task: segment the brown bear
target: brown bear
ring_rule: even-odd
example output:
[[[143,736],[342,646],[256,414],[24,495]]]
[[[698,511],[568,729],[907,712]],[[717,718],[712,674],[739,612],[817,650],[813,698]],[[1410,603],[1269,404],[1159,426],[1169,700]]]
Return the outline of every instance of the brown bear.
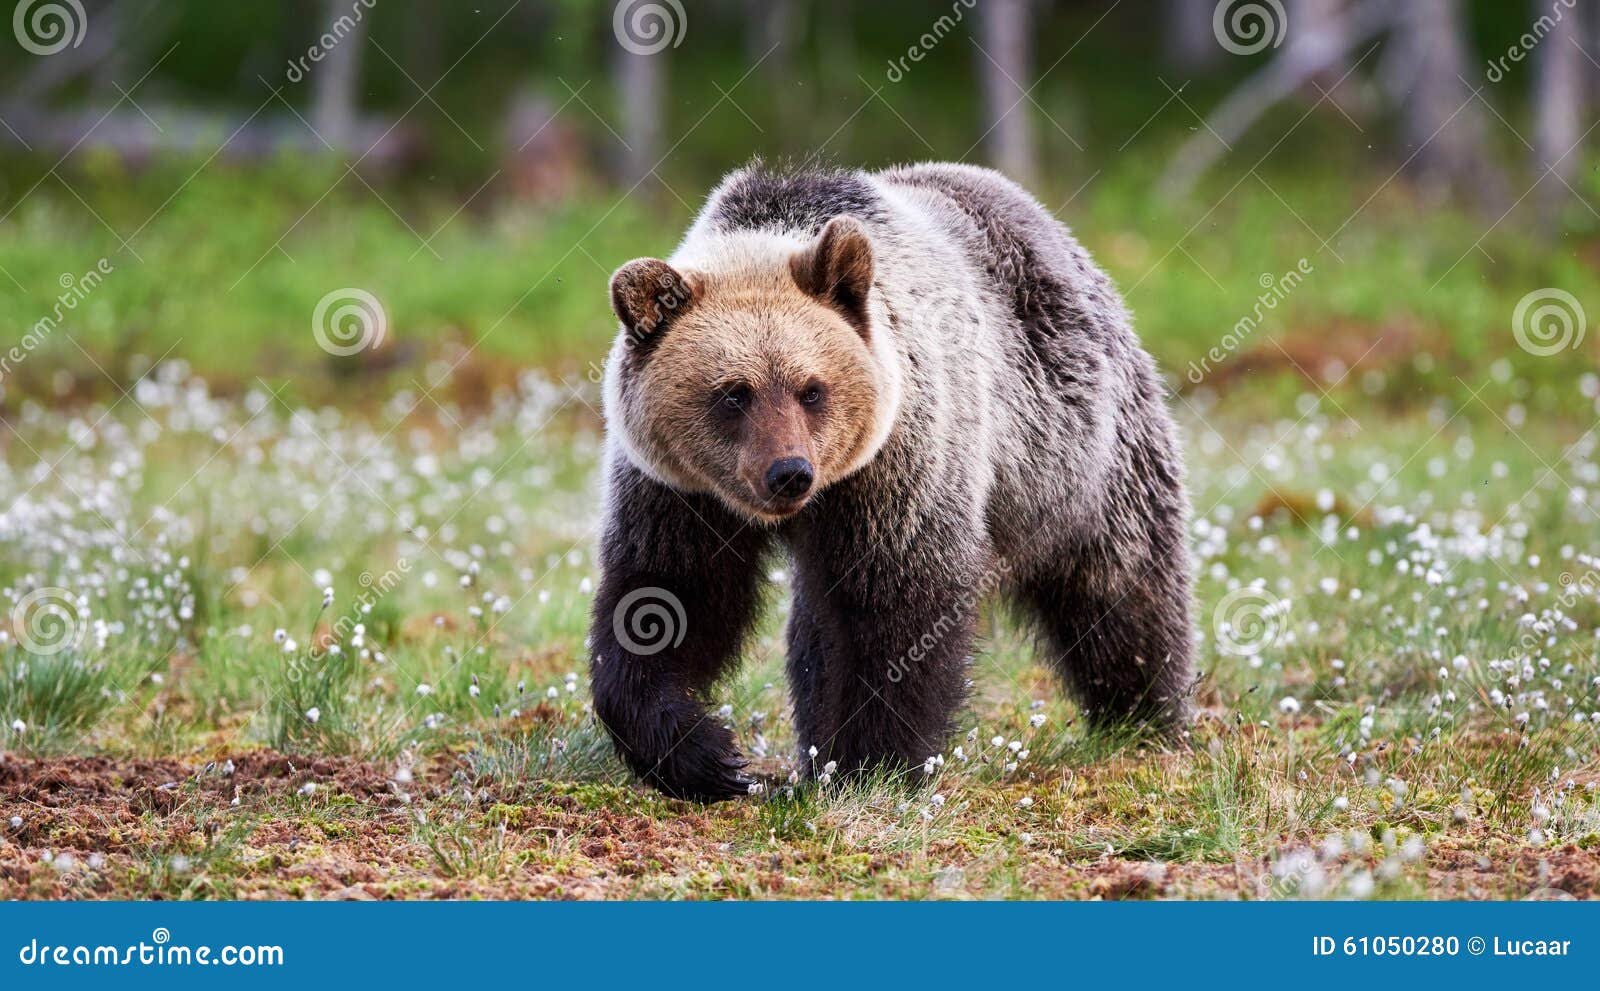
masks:
[[[669,795],[712,801],[752,790],[730,728],[708,712],[706,692],[736,664],[759,609],[773,556],[786,553],[793,575],[787,666],[802,768],[907,766],[942,752],[965,697],[977,605],[993,589],[1038,624],[1049,657],[1092,725],[1131,724],[1174,735],[1185,722],[1192,642],[1186,496],[1179,448],[1160,379],[1111,283],[1064,227],[1026,192],[993,170],[928,163],[882,171],[770,170],[758,164],[734,172],[717,188],[671,258],[629,261],[613,275],[610,300],[622,326],[607,362],[604,526],[591,635],[594,710],[634,772]]]

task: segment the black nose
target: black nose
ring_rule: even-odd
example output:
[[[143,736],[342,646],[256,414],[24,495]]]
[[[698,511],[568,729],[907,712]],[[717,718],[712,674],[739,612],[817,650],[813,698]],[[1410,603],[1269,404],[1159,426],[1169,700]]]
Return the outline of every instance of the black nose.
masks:
[[[769,468],[765,476],[765,483],[769,494],[774,497],[797,498],[807,493],[810,489],[814,480],[813,468],[810,462],[801,456],[778,459]]]

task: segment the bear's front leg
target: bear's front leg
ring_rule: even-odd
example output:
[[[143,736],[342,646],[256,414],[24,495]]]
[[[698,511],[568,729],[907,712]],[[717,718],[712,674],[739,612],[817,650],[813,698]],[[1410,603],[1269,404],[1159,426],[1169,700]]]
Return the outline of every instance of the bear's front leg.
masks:
[[[972,646],[981,585],[974,561],[983,543],[980,536],[925,532],[919,547],[880,539],[883,534],[837,527],[805,533],[796,548],[795,602],[789,630],[789,671],[802,763],[813,774],[835,760],[841,773],[868,768],[915,766],[942,752],[953,728],[953,718],[966,696],[966,669]]]
[[[601,579],[594,606],[590,636],[594,709],[627,765],[646,782],[672,796],[709,802],[748,793],[750,784],[731,732],[709,711],[701,694],[736,662],[760,604],[760,562],[768,544],[765,531],[733,516],[711,498],[673,492],[624,463],[613,468],[601,552]]]

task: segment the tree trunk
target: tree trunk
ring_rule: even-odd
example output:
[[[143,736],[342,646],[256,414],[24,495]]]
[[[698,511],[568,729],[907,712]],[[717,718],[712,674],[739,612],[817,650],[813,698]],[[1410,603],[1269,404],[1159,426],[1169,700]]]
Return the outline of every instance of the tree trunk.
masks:
[[[362,53],[367,31],[367,16],[352,16],[349,0],[327,0],[324,6],[324,21],[330,34],[335,32],[336,25],[343,34],[312,73],[313,90],[312,125],[324,141],[339,151],[355,151],[355,133],[358,116],[358,93]]]
[[[1317,50],[1337,53],[1316,72],[1311,81],[1318,91],[1305,94],[1312,100],[1321,99],[1325,93],[1327,102],[1353,120],[1361,120],[1376,111],[1370,94],[1361,87],[1361,80],[1352,78],[1351,70],[1354,51],[1359,42],[1350,37],[1350,31],[1362,27],[1362,18],[1346,15],[1344,0],[1296,0],[1288,15],[1291,45],[1297,41],[1296,32],[1312,35]]]
[[[988,155],[995,166],[1019,182],[1029,184],[1036,175],[1030,106],[1026,91],[1030,76],[1029,42],[1032,30],[1030,0],[985,0],[979,5],[981,49],[977,54],[987,129]]]
[[[1170,63],[1184,73],[1201,74],[1217,66],[1224,51],[1214,34],[1212,21],[1213,4],[1194,0],[1165,0],[1164,26],[1166,55]]]
[[[1580,8],[1576,5],[1569,9],[1559,2],[1548,8],[1536,0],[1537,17],[1549,17],[1553,24],[1538,48],[1534,92],[1534,111],[1536,116],[1534,162],[1540,176],[1539,201],[1547,222],[1553,222],[1556,214],[1572,195],[1568,186],[1578,170],[1582,159],[1581,149],[1574,148],[1582,138],[1587,64],[1578,46],[1582,38]]]
[[[1330,0],[1299,0],[1289,22],[1286,41],[1275,56],[1236,88],[1208,117],[1205,125],[1186,141],[1164,175],[1160,186],[1168,195],[1185,196],[1198,180],[1264,113],[1315,79],[1326,78],[1336,67],[1348,67],[1353,49],[1393,23],[1392,0],[1366,0],[1338,17]],[[1342,68],[1324,86],[1334,86],[1348,69]]]
[[[764,58],[761,69],[773,78],[781,81],[789,78],[797,26],[799,21],[795,0],[747,0],[746,46],[750,63]]]
[[[630,187],[643,183],[658,163],[664,89],[666,84],[664,58],[661,53],[639,54],[618,46],[615,53],[615,71],[621,115],[622,138],[626,145],[619,161],[618,178]]]
[[[813,95],[796,87],[795,54],[803,28],[802,13],[795,0],[745,0],[746,8],[745,39],[748,63],[758,65],[766,84],[762,98],[768,101],[766,115],[778,123],[778,138],[791,150],[796,144],[794,139],[802,124],[806,101],[799,97]]]
[[[1406,169],[1424,186],[1453,189],[1492,211],[1506,201],[1506,181],[1488,157],[1483,112],[1467,83],[1467,55],[1459,0],[1412,0],[1400,5],[1397,41],[1412,81],[1408,92],[1395,94],[1401,108],[1402,148]]]

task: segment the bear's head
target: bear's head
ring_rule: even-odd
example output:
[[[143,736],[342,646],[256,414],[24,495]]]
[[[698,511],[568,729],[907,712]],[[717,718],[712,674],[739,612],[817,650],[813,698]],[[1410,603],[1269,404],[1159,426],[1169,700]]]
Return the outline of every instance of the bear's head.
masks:
[[[900,375],[892,343],[871,318],[875,254],[868,232],[852,217],[832,219],[809,244],[762,233],[722,240],[716,258],[681,262],[682,270],[659,259],[639,259],[623,265],[611,279],[611,301],[622,328],[606,368],[606,406],[611,429],[632,461],[650,476],[682,490],[713,493],[737,513],[770,524],[794,515],[817,493],[862,467],[879,451],[890,433],[899,401]]]

